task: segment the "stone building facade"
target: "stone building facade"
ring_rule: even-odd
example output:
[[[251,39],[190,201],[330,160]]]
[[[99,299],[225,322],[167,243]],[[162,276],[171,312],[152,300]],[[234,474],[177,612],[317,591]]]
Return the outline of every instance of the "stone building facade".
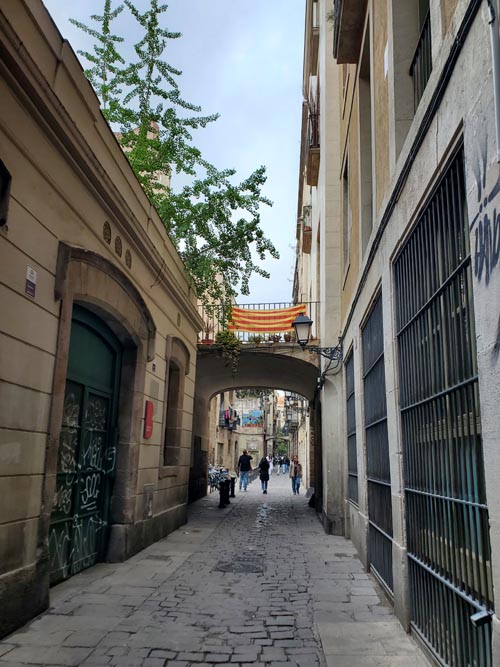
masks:
[[[237,427],[238,445],[238,457],[245,448],[253,458],[252,466],[256,467],[263,456],[267,456],[268,450],[268,445],[266,441],[267,425],[266,413],[261,397],[255,397],[235,398],[234,403],[235,408],[239,415],[239,423]]]
[[[352,538],[366,566],[378,577],[405,628],[414,632],[437,665],[500,664],[500,631],[493,597],[500,587],[499,473],[500,336],[500,229],[499,104],[494,92],[500,76],[493,63],[499,62],[498,3],[476,0],[334,0],[307,0],[302,151],[299,187],[297,293],[322,302],[321,340],[327,344],[342,335],[344,363],[341,373],[327,375],[321,398],[323,421],[323,515],[326,528]]]
[[[238,425],[238,414],[236,410],[233,406],[234,400],[234,391],[219,392],[210,402],[210,435],[208,460],[209,464],[216,465],[235,470],[237,461],[239,456],[239,447],[237,431]]]
[[[123,560],[185,522],[191,451],[197,332],[203,327],[182,263],[99,108],[99,104],[70,45],[61,36],[40,0],[14,0],[0,3],[0,166],[1,177],[0,252],[0,553],[0,634],[4,635],[48,606],[50,586],[101,560]]]

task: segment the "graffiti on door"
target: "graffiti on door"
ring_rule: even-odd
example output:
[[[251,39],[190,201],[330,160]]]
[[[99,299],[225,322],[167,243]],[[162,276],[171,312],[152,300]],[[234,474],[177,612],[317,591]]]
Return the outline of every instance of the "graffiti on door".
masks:
[[[95,557],[100,540],[101,532],[105,524],[100,517],[92,516],[85,519],[75,515],[70,523],[65,523],[58,527],[51,529],[49,536],[50,566],[51,572],[59,572],[59,579],[64,579],[75,574],[95,563]]]
[[[49,536],[51,568],[56,581],[72,575],[93,564],[98,559],[103,531],[106,524],[103,518],[106,491],[110,474],[114,472],[115,448],[110,442],[108,420],[110,398],[90,391],[80,384],[68,381],[66,391],[58,461],[57,481],[52,514],[52,523]]]

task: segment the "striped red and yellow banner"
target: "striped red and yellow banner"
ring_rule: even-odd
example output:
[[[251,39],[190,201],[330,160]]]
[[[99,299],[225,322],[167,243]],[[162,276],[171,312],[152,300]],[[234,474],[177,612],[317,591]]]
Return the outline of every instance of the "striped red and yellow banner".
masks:
[[[251,332],[280,332],[292,330],[292,324],[298,314],[306,314],[306,308],[305,303],[288,308],[261,310],[253,310],[236,307],[232,308],[231,318],[228,328],[231,330],[237,330]]]

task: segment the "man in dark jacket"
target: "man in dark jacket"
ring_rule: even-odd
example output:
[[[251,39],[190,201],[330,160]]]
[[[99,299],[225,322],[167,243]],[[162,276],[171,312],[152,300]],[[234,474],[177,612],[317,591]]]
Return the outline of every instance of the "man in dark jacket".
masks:
[[[270,463],[266,457],[262,457],[262,458],[259,464],[260,473],[260,477],[263,494],[267,494],[267,490],[269,478]]]
[[[243,485],[245,493],[247,491],[249,472],[252,470],[251,461],[253,457],[249,455],[246,449],[244,449],[242,454],[239,458],[238,462],[239,486],[239,490],[241,491]]]

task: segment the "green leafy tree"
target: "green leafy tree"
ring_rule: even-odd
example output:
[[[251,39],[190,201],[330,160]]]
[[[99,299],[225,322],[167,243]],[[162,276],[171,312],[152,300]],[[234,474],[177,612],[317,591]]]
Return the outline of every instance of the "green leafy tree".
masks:
[[[130,162],[146,192],[156,205],[168,194],[167,187],[159,181],[158,174],[169,174],[172,169],[194,176],[198,167],[210,166],[202,159],[201,152],[192,144],[192,131],[203,128],[218,118],[218,114],[200,116],[201,108],[182,99],[176,78],[183,73],[161,58],[169,40],[175,40],[181,37],[181,33],[168,31],[160,26],[160,16],[167,11],[167,5],[159,5],[157,0],[150,0],[150,9],[141,14],[130,0],[125,0],[125,4],[142,29],[144,35],[134,46],[136,60],[123,70],[120,77],[127,89],[123,99],[123,106],[127,111],[122,127],[120,141],[125,148]],[[180,111],[193,112],[197,115],[181,115]]]
[[[260,226],[260,204],[272,205],[261,191],[266,180],[264,167],[260,167],[241,183],[235,185],[230,179],[235,174],[234,170],[219,171],[210,169],[204,178],[196,179],[177,194],[173,193],[156,204],[177,246],[184,244],[181,253],[194,282],[198,294],[210,294],[211,300],[220,303],[229,302],[237,293],[236,284],[244,295],[249,293],[249,281],[252,274],[268,277],[268,273],[252,259],[252,245],[260,260],[264,260],[267,252],[275,258],[279,256],[271,241],[265,236]]]
[[[122,92],[120,86],[121,74],[126,62],[117,50],[117,45],[124,41],[122,37],[115,35],[111,32],[111,24],[125,8],[122,4],[112,10],[112,0],[105,0],[102,15],[91,15],[90,19],[99,25],[100,29],[90,27],[74,19],[70,19],[71,23],[86,33],[95,40],[92,52],[81,50],[77,51],[92,65],[84,71],[87,77],[93,86],[101,102],[103,113],[109,122],[124,122],[125,109],[120,105],[120,96]]]
[[[252,249],[261,262],[268,255],[278,259],[278,252],[270,240],[266,238],[260,225],[260,206],[273,204],[261,192],[266,180],[265,167],[260,167],[239,183],[235,183],[235,169],[219,170],[205,159],[193,142],[193,132],[217,120],[219,114],[201,115],[201,108],[182,99],[177,79],[183,74],[164,60],[163,55],[169,41],[181,38],[181,33],[168,31],[159,24],[168,7],[157,0],[150,0],[149,9],[142,14],[131,0],[123,1],[142,31],[141,39],[134,45],[135,61],[126,65],[115,47],[124,40],[111,32],[111,24],[123,10],[123,4],[112,9],[112,0],[105,0],[103,14],[90,17],[101,26],[97,29],[72,21],[96,40],[93,52],[80,52],[92,65],[87,74],[101,101],[106,117],[120,126],[119,139],[139,181],[161,217],[185,264],[199,298],[206,304],[223,303],[227,307],[239,290],[248,295],[250,276],[254,274],[269,277],[268,273],[253,260]],[[172,170],[192,176],[192,182],[176,193],[159,176],[170,175]]]

